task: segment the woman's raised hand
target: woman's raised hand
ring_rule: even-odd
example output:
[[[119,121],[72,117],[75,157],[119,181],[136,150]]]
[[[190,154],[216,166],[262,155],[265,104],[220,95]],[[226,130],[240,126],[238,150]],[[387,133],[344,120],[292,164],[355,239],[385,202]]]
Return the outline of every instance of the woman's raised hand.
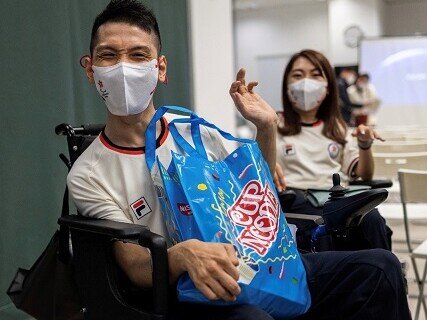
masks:
[[[369,127],[365,125],[362,124],[355,128],[356,129],[352,132],[352,136],[357,138],[359,142],[367,142],[372,141],[376,139],[381,141],[385,141],[376,131]]]
[[[256,93],[253,91],[254,87],[258,85],[258,82],[249,82],[247,85],[245,78],[246,71],[242,68],[237,72],[236,79],[231,85],[229,92],[233,100],[235,105],[244,118],[250,121],[259,128],[270,125],[277,125],[278,119],[276,113],[273,108]]]

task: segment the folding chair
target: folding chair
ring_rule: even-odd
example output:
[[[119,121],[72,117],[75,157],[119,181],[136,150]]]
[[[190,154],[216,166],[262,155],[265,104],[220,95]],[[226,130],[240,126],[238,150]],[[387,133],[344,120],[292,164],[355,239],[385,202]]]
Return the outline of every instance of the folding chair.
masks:
[[[404,169],[399,169],[398,173],[398,177],[400,185],[400,193],[404,217],[404,224],[406,236],[406,240],[419,290],[415,316],[415,320],[419,318],[420,309],[422,304],[426,316],[427,318],[427,308],[424,296],[424,290],[427,273],[427,237],[422,243],[414,249],[411,241],[407,205],[409,203],[427,203],[427,171],[423,171]],[[422,274],[419,271],[416,262],[416,259],[424,259],[424,266]]]
[[[397,153],[373,153],[375,167],[375,172],[374,177],[379,178],[396,179],[397,173],[400,168],[408,169],[421,170],[427,170],[427,152],[415,152],[403,153],[404,152]]]

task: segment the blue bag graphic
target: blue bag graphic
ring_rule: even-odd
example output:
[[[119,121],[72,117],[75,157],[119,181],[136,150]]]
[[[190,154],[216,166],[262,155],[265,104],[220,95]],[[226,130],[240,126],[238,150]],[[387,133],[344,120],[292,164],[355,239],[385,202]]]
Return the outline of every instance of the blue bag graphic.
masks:
[[[174,225],[169,231],[178,241],[196,238],[206,242],[232,243],[238,252],[241,293],[233,304],[255,304],[277,318],[291,318],[306,312],[310,305],[310,295],[306,281],[305,271],[280,205],[269,169],[256,142],[249,140],[236,138],[193,114],[189,118],[175,119],[169,125],[170,133],[181,152],[172,151],[172,159],[169,165],[158,158],[157,162],[163,185],[162,208],[168,208],[163,213],[169,225]],[[200,127],[210,128],[225,139],[241,143],[239,147],[222,160],[210,161],[206,154],[200,132]],[[178,285],[178,298],[183,301],[218,304],[231,304],[228,302],[210,301],[200,293],[187,275],[180,277]],[[180,123],[190,126],[194,147],[182,137],[176,126]],[[153,168],[155,151],[146,149],[146,158],[149,169]],[[150,124],[152,128],[147,131],[146,142],[155,141],[152,130],[156,127]],[[167,108],[160,108],[151,122],[156,121],[166,112]],[[188,205],[185,210],[180,210],[178,203]]]

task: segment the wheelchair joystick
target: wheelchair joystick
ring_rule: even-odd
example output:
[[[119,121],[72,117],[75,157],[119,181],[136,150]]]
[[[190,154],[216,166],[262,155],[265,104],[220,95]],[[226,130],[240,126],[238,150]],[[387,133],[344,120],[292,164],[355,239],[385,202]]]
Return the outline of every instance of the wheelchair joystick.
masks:
[[[333,187],[329,189],[330,193],[330,195],[328,199],[332,201],[335,200],[344,198],[345,193],[347,192],[348,188],[341,186],[340,181],[340,176],[338,173],[334,173],[332,178],[333,182]]]

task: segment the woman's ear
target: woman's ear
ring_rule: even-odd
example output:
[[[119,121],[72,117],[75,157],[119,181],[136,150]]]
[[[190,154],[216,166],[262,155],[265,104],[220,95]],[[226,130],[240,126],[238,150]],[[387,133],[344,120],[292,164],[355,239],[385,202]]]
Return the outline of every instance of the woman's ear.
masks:
[[[90,84],[94,84],[95,83],[93,73],[92,62],[92,58],[88,55],[84,56],[80,59],[80,64],[85,70],[86,75],[88,80]]]
[[[159,82],[166,84],[167,84],[167,61],[165,56],[161,55],[158,59],[159,74],[158,79],[159,77]]]

